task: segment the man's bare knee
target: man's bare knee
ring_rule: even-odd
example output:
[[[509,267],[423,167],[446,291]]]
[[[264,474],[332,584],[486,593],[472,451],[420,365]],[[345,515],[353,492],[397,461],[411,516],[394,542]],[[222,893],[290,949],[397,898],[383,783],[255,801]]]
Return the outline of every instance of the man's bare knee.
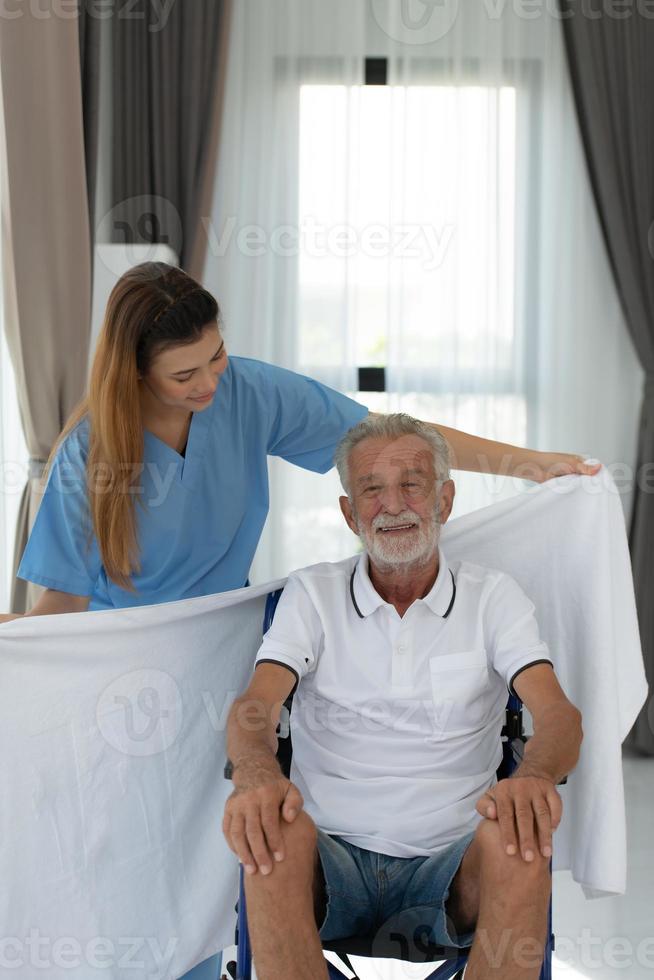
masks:
[[[312,859],[317,843],[317,829],[313,819],[302,809],[290,824],[286,821],[280,818],[280,826],[285,846],[290,848],[293,852],[310,854]]]
[[[481,878],[490,876],[495,879],[508,880],[516,879],[517,883],[528,887],[535,882],[540,882],[550,877],[549,860],[541,855],[536,847],[533,861],[525,861],[520,853],[510,855],[506,853],[502,841],[498,821],[483,819],[475,831],[475,840],[479,849]]]
[[[304,811],[300,812],[290,824],[280,818],[280,829],[283,841],[284,859],[280,862],[273,860],[271,873],[263,876],[259,870],[253,876],[246,876],[246,883],[268,887],[275,887],[290,879],[312,881],[314,872],[314,856],[316,851],[317,831],[314,822]]]

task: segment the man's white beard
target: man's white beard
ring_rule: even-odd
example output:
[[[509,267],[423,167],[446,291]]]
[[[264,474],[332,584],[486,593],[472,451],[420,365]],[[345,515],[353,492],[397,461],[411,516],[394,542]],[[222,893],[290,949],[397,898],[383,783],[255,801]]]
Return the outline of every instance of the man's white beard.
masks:
[[[437,550],[441,528],[437,510],[430,519],[423,519],[412,511],[408,510],[394,516],[379,514],[373,519],[371,531],[364,529],[359,523],[356,513],[354,514],[360,539],[375,565],[385,570],[390,570],[413,566],[419,567],[428,563]],[[379,527],[395,527],[408,523],[416,525],[417,530],[405,533],[379,531]]]

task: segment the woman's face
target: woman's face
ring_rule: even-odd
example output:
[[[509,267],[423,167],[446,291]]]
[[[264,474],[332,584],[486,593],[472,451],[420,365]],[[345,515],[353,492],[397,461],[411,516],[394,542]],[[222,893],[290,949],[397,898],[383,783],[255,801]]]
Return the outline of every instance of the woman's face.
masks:
[[[204,328],[201,338],[193,343],[167,348],[155,357],[147,373],[141,380],[160,403],[171,408],[202,411],[211,403],[220,378],[228,364],[225,346],[217,324],[213,321]]]

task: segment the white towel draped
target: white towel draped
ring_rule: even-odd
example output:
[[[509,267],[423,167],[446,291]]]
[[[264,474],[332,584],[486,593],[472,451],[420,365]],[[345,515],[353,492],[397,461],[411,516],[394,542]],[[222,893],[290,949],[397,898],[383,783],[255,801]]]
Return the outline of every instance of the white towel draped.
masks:
[[[238,866],[221,833],[222,813],[232,785],[223,779],[226,717],[233,698],[246,686],[260,639],[266,593],[280,582],[255,588],[150,607],[19,620],[0,627],[0,877],[0,968],[26,980],[173,978],[233,941]],[[585,735],[580,762],[562,792],[565,816],[554,840],[554,868],[569,868],[589,896],[625,891],[626,837],[620,746],[646,696],[624,522],[616,488],[605,471],[598,478],[561,478],[449,523],[442,534],[445,554],[503,569],[513,575],[533,600],[562,685],[583,713]]]
[[[570,869],[588,898],[626,891],[626,836],[621,746],[648,694],[639,636],[632,577],[623,513],[617,488],[605,468],[595,477],[564,477],[539,485],[520,495],[459,518],[444,527],[442,542],[445,554],[501,569],[514,577],[534,602],[541,633],[549,646],[557,676],[568,697],[582,711],[584,735],[580,759],[567,784],[559,788],[565,813],[553,842],[553,870]]]

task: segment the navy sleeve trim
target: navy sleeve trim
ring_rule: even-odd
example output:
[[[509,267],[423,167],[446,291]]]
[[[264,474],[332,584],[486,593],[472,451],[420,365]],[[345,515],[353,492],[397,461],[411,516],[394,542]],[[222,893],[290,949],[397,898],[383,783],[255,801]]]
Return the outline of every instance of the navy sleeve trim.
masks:
[[[551,660],[543,658],[531,662],[520,667],[511,678],[508,687],[509,693],[519,699],[519,696],[513,686],[515,680],[522,672],[535,665],[543,663],[549,664],[554,670],[554,666]]]
[[[255,664],[255,668],[261,664],[266,663],[275,664],[284,667],[294,675],[296,680],[295,684],[288,697],[292,697],[294,694],[298,686],[300,678],[296,670],[285,663],[271,659],[261,659]]]

